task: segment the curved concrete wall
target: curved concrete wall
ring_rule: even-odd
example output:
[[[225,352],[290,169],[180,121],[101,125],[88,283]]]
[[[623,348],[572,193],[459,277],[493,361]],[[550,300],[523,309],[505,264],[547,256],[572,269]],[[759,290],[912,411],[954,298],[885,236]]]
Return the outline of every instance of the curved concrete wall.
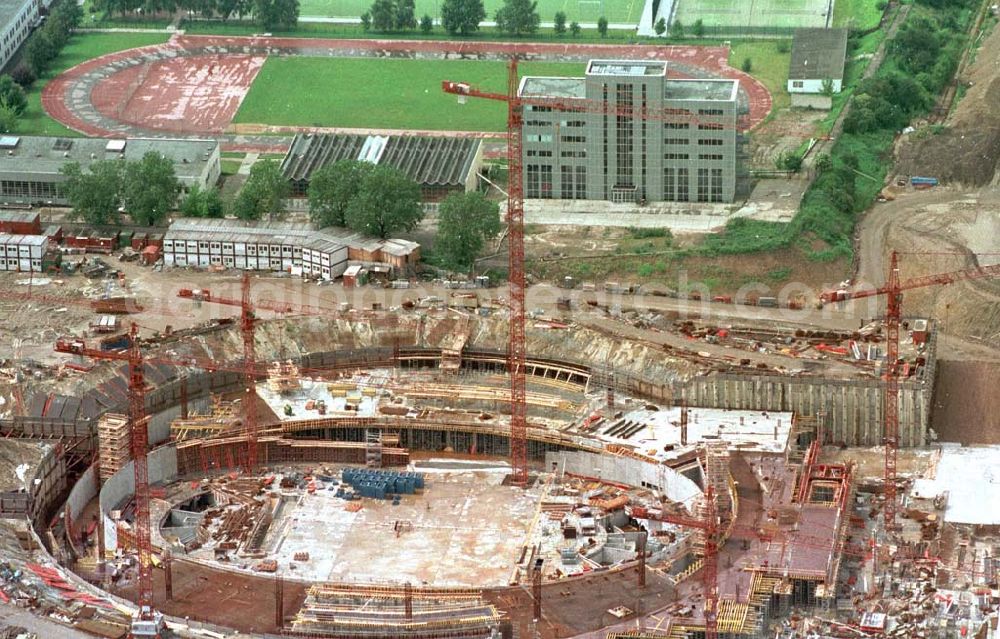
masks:
[[[99,505],[105,529],[105,548],[110,551],[117,547],[117,528],[110,516],[111,511],[116,509],[129,497],[134,494],[134,464],[130,461],[122,469],[106,480],[100,492]],[[147,456],[149,484],[173,482],[177,477],[177,458],[175,446],[170,445],[153,450]]]
[[[632,486],[655,486],[671,500],[677,502],[688,503],[703,492],[693,481],[670,467],[648,463],[631,457],[575,451],[548,452],[545,457],[546,468],[550,469],[556,464],[557,471],[598,478]]]

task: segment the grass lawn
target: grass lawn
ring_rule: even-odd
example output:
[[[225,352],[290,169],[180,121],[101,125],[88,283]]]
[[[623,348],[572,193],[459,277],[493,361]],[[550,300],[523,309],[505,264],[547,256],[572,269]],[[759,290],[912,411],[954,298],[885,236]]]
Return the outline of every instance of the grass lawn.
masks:
[[[595,23],[603,14],[611,23],[638,23],[644,4],[644,0],[538,0],[537,11],[543,22],[552,22],[556,12],[563,11],[567,17],[567,22]],[[300,14],[304,16],[358,17],[370,8],[372,0],[300,0]],[[415,0],[416,14],[418,18],[426,14],[439,19],[442,0]],[[483,0],[487,20],[493,20],[496,12],[503,4],[503,0]]]
[[[834,27],[849,27],[862,30],[877,26],[881,18],[883,12],[876,7],[881,0],[835,0],[834,9]]]
[[[504,63],[496,61],[365,59],[356,58],[269,57],[235,117],[235,122],[311,126],[371,127],[376,128],[480,131],[502,131],[506,124],[504,103],[470,98],[466,104],[458,105],[456,96],[441,91],[441,80],[466,81],[488,90],[503,92],[506,86],[506,69]],[[527,63],[520,66],[523,75],[583,75],[585,63]]]
[[[166,42],[169,36],[165,34],[135,33],[94,33],[78,32],[62,50],[47,72],[38,79],[27,92],[28,104],[26,111],[18,120],[16,132],[28,135],[79,136],[46,115],[41,106],[41,90],[47,82],[69,68],[95,57],[120,50]]]
[[[752,65],[750,74],[763,83],[772,94],[773,104],[773,109],[786,108],[790,103],[790,97],[787,92],[787,82],[790,58],[790,41],[737,41],[732,44],[729,59],[729,63],[733,68],[740,69],[745,59],[750,58]],[[785,53],[778,51],[779,42],[783,42],[787,45]]]

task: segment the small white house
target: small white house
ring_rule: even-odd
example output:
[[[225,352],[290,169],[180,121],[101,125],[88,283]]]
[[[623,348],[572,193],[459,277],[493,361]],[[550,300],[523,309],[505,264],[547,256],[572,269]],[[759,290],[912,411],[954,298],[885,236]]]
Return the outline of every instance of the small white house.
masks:
[[[830,108],[830,97],[824,94],[824,84],[829,83],[834,94],[842,91],[847,45],[848,29],[809,28],[796,30],[793,39],[787,88],[792,97],[792,105],[819,108]]]

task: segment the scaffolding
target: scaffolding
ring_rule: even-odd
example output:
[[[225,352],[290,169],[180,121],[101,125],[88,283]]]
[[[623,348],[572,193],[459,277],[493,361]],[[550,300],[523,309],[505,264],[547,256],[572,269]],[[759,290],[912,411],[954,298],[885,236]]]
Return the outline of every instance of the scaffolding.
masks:
[[[131,435],[127,415],[115,413],[106,413],[98,420],[99,474],[102,481],[106,480],[122,469],[131,458]]]

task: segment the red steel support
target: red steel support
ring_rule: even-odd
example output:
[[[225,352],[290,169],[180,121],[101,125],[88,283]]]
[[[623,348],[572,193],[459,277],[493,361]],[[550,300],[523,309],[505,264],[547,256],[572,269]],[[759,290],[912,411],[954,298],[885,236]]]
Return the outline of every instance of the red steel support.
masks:
[[[254,339],[255,321],[255,314],[250,298],[250,281],[248,272],[244,272],[242,286],[241,315],[241,323],[244,351],[244,375],[245,391],[243,400],[244,424],[247,435],[247,457],[245,471],[251,475],[257,467],[257,419],[256,410],[257,398],[255,385],[256,381],[256,364]]]
[[[522,174],[522,106],[518,93],[519,88],[518,61],[516,55],[509,61],[507,94],[508,116],[508,211],[507,209],[510,313],[510,330],[507,362],[511,386],[511,433],[510,440],[512,479],[514,485],[525,486],[528,480],[527,455],[525,372],[526,353],[525,334],[524,210]]]
[[[644,530],[640,535],[637,544],[637,552],[639,561],[638,570],[638,587],[643,589],[646,585],[646,552],[647,534]]]
[[[278,630],[282,629],[284,622],[284,604],[283,581],[281,575],[276,575],[275,578],[274,590],[275,604],[275,625]]]
[[[134,485],[136,544],[138,555],[138,592],[139,618],[144,621],[150,621],[154,619],[153,606],[152,555],[150,515],[150,501],[147,460],[148,436],[145,408],[145,385],[142,353],[139,344],[137,324],[132,324],[130,332],[130,346],[128,356],[129,394],[129,421],[131,429],[131,448],[134,471]]]
[[[899,334],[901,319],[901,308],[902,296],[899,276],[898,257],[895,251],[891,255],[890,269],[887,290],[886,328],[887,334],[886,344],[887,352],[884,402],[885,488],[884,523],[886,530],[894,530],[896,525],[896,498],[897,453],[899,442],[898,386]]]
[[[173,599],[172,576],[172,567],[173,563],[170,551],[165,549],[163,552],[164,580],[165,590],[165,596],[167,601],[171,601]]]
[[[542,569],[541,565],[536,565],[534,569],[532,583],[533,614],[533,618],[536,622],[541,620],[542,616]]]

